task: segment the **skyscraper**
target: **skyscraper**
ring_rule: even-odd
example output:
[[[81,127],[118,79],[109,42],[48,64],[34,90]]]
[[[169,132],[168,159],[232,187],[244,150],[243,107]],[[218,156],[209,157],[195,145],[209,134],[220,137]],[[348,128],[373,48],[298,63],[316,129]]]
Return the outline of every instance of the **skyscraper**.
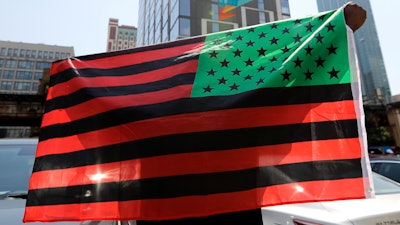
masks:
[[[119,20],[114,18],[110,18],[109,20],[108,27],[107,48],[106,52],[122,50],[126,49],[133,48],[136,46],[136,42],[137,28],[133,26],[121,25],[120,27],[119,22]]]
[[[378,37],[371,5],[369,0],[352,0],[364,8],[367,12],[367,19],[364,25],[360,29],[355,32],[355,38],[361,74],[361,83],[363,94],[363,99],[365,104],[374,104],[389,103],[391,98],[391,93],[381,50]],[[346,4],[347,0],[338,0],[334,1],[330,0],[317,0],[318,7],[319,11],[325,11],[338,8]]]
[[[241,27],[284,19],[289,18],[290,13],[288,0],[190,0],[140,0],[139,5],[138,38],[137,45],[141,46],[176,40],[182,38],[216,32]]]

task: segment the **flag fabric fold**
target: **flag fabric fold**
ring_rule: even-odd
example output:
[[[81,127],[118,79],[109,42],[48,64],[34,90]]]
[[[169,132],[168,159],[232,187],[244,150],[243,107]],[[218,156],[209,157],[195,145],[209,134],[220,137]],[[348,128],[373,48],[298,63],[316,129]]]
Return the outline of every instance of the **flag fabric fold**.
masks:
[[[285,20],[166,43],[116,52],[85,56],[57,61],[52,64],[48,93],[25,211],[24,222],[44,221],[127,220],[162,220],[204,216],[250,210],[273,205],[319,201],[364,198],[371,194],[365,155],[365,133],[363,126],[363,113],[360,101],[356,60],[350,47],[351,39],[341,9],[304,18]]]

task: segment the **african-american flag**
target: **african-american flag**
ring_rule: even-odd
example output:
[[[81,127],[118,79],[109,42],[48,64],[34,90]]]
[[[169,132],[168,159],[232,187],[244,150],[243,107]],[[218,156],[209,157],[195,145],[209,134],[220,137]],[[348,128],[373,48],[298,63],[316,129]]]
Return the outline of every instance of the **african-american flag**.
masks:
[[[368,197],[369,180],[366,168],[363,112],[361,107],[356,58],[354,51],[352,31],[346,26],[342,9],[299,19],[291,19],[122,51],[77,57],[54,62],[50,74],[51,78],[33,171],[30,181],[24,221],[145,220],[164,220],[206,216],[232,212],[245,212],[271,205]]]

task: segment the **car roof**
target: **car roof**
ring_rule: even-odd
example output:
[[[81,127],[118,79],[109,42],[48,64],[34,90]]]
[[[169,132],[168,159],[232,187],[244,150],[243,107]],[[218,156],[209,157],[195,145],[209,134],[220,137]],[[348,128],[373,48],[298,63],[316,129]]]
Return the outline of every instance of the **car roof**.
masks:
[[[38,143],[38,139],[36,138],[0,138],[0,145],[11,145],[20,144],[18,145],[25,144],[36,144]]]
[[[386,157],[370,158],[371,163],[372,162],[383,161],[390,162],[388,161],[393,162],[399,162],[400,164],[400,157],[398,156],[389,156],[391,157]]]

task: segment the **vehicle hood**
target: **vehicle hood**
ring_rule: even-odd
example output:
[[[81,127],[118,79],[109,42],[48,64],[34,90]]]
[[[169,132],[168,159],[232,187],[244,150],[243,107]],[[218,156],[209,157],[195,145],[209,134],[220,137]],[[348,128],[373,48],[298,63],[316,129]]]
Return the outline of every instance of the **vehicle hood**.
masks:
[[[20,199],[12,199],[8,200],[0,200],[0,224],[8,225],[42,225],[46,224],[57,225],[113,225],[113,221],[96,221],[76,222],[66,222],[38,223],[32,222],[34,223],[26,223],[24,224],[22,221],[25,209],[25,202],[27,201]]]
[[[400,194],[388,194],[386,195],[378,195],[374,198],[368,199],[346,200],[310,203],[282,205],[278,206],[266,207],[262,209],[264,224],[294,224],[291,222],[295,219],[312,222],[326,224],[348,224],[361,225],[392,224],[400,224]]]

